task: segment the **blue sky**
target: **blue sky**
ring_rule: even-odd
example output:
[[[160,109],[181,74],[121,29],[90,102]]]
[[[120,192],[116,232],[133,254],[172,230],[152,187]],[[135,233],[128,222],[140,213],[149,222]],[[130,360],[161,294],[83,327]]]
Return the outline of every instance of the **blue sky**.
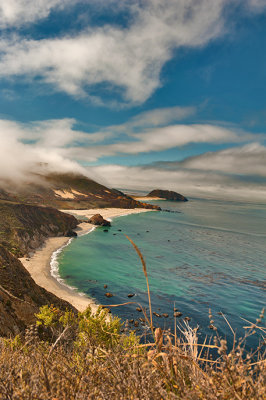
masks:
[[[116,0],[39,0],[0,0],[0,145],[0,167],[2,179],[23,179],[38,161],[48,164],[51,170],[83,170],[90,176],[112,187],[150,189],[158,186],[179,191],[189,196],[202,196],[265,199],[266,185],[266,96],[266,0]]]

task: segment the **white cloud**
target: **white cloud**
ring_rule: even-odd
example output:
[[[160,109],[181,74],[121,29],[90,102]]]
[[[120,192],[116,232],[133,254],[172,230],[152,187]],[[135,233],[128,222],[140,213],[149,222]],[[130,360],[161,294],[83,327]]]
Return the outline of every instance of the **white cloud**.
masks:
[[[252,11],[259,12],[264,11],[262,10],[266,8],[266,1],[264,0],[247,0],[247,3],[249,7]]]
[[[253,140],[256,136],[245,132],[207,124],[201,124],[187,125],[180,124],[163,127],[155,128],[150,128],[137,133],[129,131],[125,141],[125,136],[121,137],[119,142],[106,145],[96,145],[88,147],[84,146],[69,147],[65,149],[63,154],[67,157],[90,162],[105,156],[113,156],[119,154],[134,154],[163,151],[169,149],[186,145],[192,143],[241,143]]]
[[[37,20],[42,19],[48,16],[51,10],[56,7],[63,8],[67,4],[71,4],[71,0],[0,0],[0,29],[15,25],[17,27],[25,24],[34,22]]]
[[[182,120],[196,113],[196,107],[180,107],[176,106],[176,107],[161,108],[143,112],[134,117],[126,124],[121,126],[124,128],[135,128],[142,127],[140,128],[151,127],[155,127],[168,124],[175,121]]]
[[[1,56],[0,63],[0,76],[4,77],[21,75],[30,78],[38,77],[62,91],[75,96],[83,96],[90,91],[90,87],[96,84],[107,83],[113,87],[119,89],[125,101],[131,103],[142,103],[160,86],[160,74],[162,66],[172,57],[173,50],[184,46],[191,47],[203,46],[220,35],[224,32],[223,9],[226,0],[162,0],[147,0],[141,8],[136,0],[132,6],[131,26],[125,28],[113,27],[109,25],[87,30],[73,37],[67,36],[55,39],[31,40],[26,39],[4,40],[0,43]]]
[[[258,143],[252,143],[241,147],[231,148],[216,152],[205,153],[205,154],[188,159],[180,164],[184,168],[203,170],[214,171],[230,174],[249,175],[266,176],[266,148]]]
[[[93,93],[96,84],[103,84],[106,89],[119,93],[126,104],[141,103],[148,99],[161,84],[160,75],[163,65],[172,58],[174,50],[185,47],[202,47],[226,32],[225,6],[239,4],[244,9],[248,4],[249,10],[262,11],[265,5],[264,0],[187,0],[148,0],[144,2],[136,0],[122,2],[117,0],[104,1],[86,0],[77,0],[89,3],[99,10],[118,12],[122,9],[129,13],[129,25],[125,27],[107,25],[90,27],[78,34],[68,33],[61,37],[39,40],[16,37],[8,40],[3,38],[0,43],[0,77],[24,77],[38,80],[51,85],[57,90],[65,92],[73,96],[87,96],[99,104],[105,101],[105,95],[98,99]],[[29,23],[48,16],[51,10],[57,7],[63,9],[68,5],[74,6],[76,4],[67,0],[0,0],[0,27]],[[117,104],[112,99],[111,104]]]

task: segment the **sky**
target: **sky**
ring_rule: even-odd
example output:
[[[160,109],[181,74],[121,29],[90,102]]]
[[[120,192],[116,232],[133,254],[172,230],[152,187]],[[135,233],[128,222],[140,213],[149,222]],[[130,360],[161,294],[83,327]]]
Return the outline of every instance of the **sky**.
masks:
[[[0,0],[0,180],[24,181],[29,179],[30,173],[46,166],[48,170],[81,172],[108,186],[129,190],[149,190],[157,188],[175,190],[189,197],[208,197],[264,202],[266,192],[266,0]]]

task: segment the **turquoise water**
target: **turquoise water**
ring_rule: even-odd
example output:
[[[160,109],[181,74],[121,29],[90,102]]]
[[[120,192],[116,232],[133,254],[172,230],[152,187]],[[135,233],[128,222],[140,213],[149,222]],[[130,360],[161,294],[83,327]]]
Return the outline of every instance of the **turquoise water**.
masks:
[[[213,333],[208,328],[209,323],[208,310],[211,308],[215,323],[221,334],[232,336],[220,312],[224,313],[238,334],[242,336],[245,323],[240,317],[255,321],[265,303],[265,280],[266,206],[208,200],[191,199],[188,203],[178,203],[162,201],[153,203],[176,212],[150,212],[122,217],[114,219],[108,232],[104,232],[104,228],[98,228],[91,233],[74,240],[59,256],[59,272],[68,284],[93,297],[101,304],[117,304],[129,301],[127,296],[130,292],[136,294],[131,300],[148,307],[146,285],[140,262],[133,248],[123,234],[130,236],[144,254],[147,263],[153,311],[169,314],[169,318],[154,318],[155,324],[173,328],[173,310],[174,306],[186,316],[190,317],[192,326],[199,325],[201,335]],[[113,313],[124,319],[135,319],[141,316],[136,310],[136,304],[116,308]],[[115,295],[110,299],[106,298],[104,284],[108,285],[107,290]]]

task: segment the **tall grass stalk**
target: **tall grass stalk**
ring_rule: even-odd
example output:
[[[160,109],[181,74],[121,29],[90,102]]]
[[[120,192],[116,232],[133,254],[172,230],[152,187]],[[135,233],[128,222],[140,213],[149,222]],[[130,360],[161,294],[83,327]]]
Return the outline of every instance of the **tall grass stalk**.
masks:
[[[138,247],[129,236],[125,235],[126,237],[132,245],[137,253],[141,261],[143,269],[143,271],[146,281],[148,296],[149,305],[150,319],[150,327],[152,332],[154,331],[153,327],[152,312],[151,300],[150,293],[148,277],[146,263],[144,258],[139,248]]]

